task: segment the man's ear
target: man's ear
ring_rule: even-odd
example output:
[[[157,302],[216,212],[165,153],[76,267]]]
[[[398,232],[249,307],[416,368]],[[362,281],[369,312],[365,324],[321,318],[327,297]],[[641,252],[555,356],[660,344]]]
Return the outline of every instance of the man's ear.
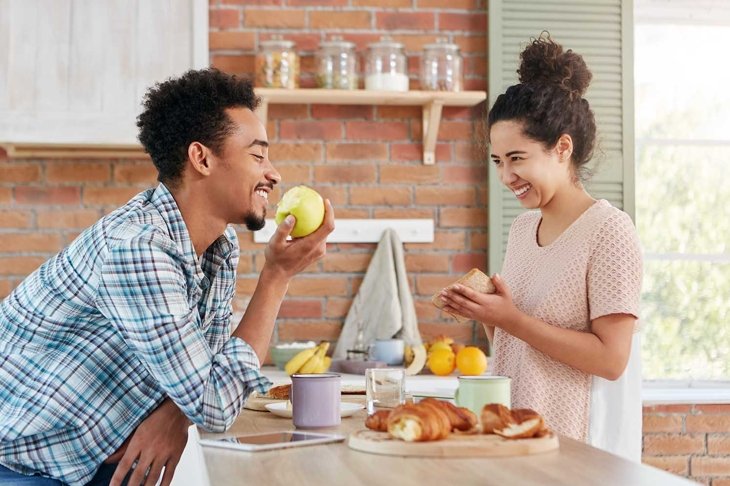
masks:
[[[556,145],[556,149],[561,162],[565,162],[569,161],[573,151],[573,143],[572,138],[569,134],[565,133],[560,136]]]
[[[206,176],[210,174],[211,169],[210,160],[211,152],[209,148],[199,142],[192,142],[189,146],[187,151],[188,159],[193,170],[202,175]]]

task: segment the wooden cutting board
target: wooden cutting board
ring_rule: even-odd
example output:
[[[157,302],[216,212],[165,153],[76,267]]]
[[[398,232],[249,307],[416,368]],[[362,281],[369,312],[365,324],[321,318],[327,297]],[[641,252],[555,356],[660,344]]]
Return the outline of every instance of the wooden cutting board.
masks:
[[[554,434],[540,438],[509,440],[493,434],[458,435],[453,433],[446,439],[438,441],[422,442],[407,442],[392,438],[386,433],[363,429],[351,433],[348,439],[348,446],[353,449],[365,452],[387,455],[435,457],[492,457],[525,455],[542,453],[559,449],[558,437]]]

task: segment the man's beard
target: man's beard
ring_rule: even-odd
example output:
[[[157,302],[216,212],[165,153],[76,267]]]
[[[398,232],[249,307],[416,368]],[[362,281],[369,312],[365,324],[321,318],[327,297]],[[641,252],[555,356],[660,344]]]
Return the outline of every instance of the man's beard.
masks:
[[[265,212],[260,216],[252,212],[250,212],[245,216],[244,223],[249,231],[256,231],[260,230],[264,227],[266,222],[265,217],[266,213]]]

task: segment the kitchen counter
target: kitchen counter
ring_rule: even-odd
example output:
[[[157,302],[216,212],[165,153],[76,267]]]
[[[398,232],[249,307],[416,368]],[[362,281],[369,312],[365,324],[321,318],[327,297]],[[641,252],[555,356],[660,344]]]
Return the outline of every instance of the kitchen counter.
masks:
[[[416,485],[465,485],[469,484],[492,485],[572,485],[585,484],[598,485],[677,486],[695,484],[685,479],[646,465],[634,463],[579,442],[561,437],[559,451],[525,456],[485,458],[424,458],[376,455],[352,450],[345,443],[341,443],[259,452],[243,452],[213,448],[202,448],[211,486],[256,485],[344,484],[370,486],[381,484]],[[230,436],[242,433],[294,430],[291,419],[281,418],[269,413],[245,410],[226,434],[210,434],[201,432],[202,437]],[[451,389],[455,388],[456,379],[424,375],[407,378],[407,391],[413,393]],[[363,410],[348,418],[343,418],[340,426],[317,430],[345,435],[363,428],[366,414]],[[264,369],[265,374],[277,384],[289,381],[283,372],[271,369]],[[343,375],[343,384],[353,385],[364,384],[364,377],[356,375]]]

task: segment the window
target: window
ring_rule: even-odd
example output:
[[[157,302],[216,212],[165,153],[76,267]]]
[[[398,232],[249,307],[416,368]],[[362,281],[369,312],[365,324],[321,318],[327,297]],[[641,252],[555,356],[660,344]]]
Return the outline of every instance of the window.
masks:
[[[636,0],[635,40],[636,223],[645,253],[642,316],[644,331],[642,355],[645,379],[700,380],[730,380],[730,65],[726,59],[726,44],[730,34],[730,5],[723,1],[663,0]]]

